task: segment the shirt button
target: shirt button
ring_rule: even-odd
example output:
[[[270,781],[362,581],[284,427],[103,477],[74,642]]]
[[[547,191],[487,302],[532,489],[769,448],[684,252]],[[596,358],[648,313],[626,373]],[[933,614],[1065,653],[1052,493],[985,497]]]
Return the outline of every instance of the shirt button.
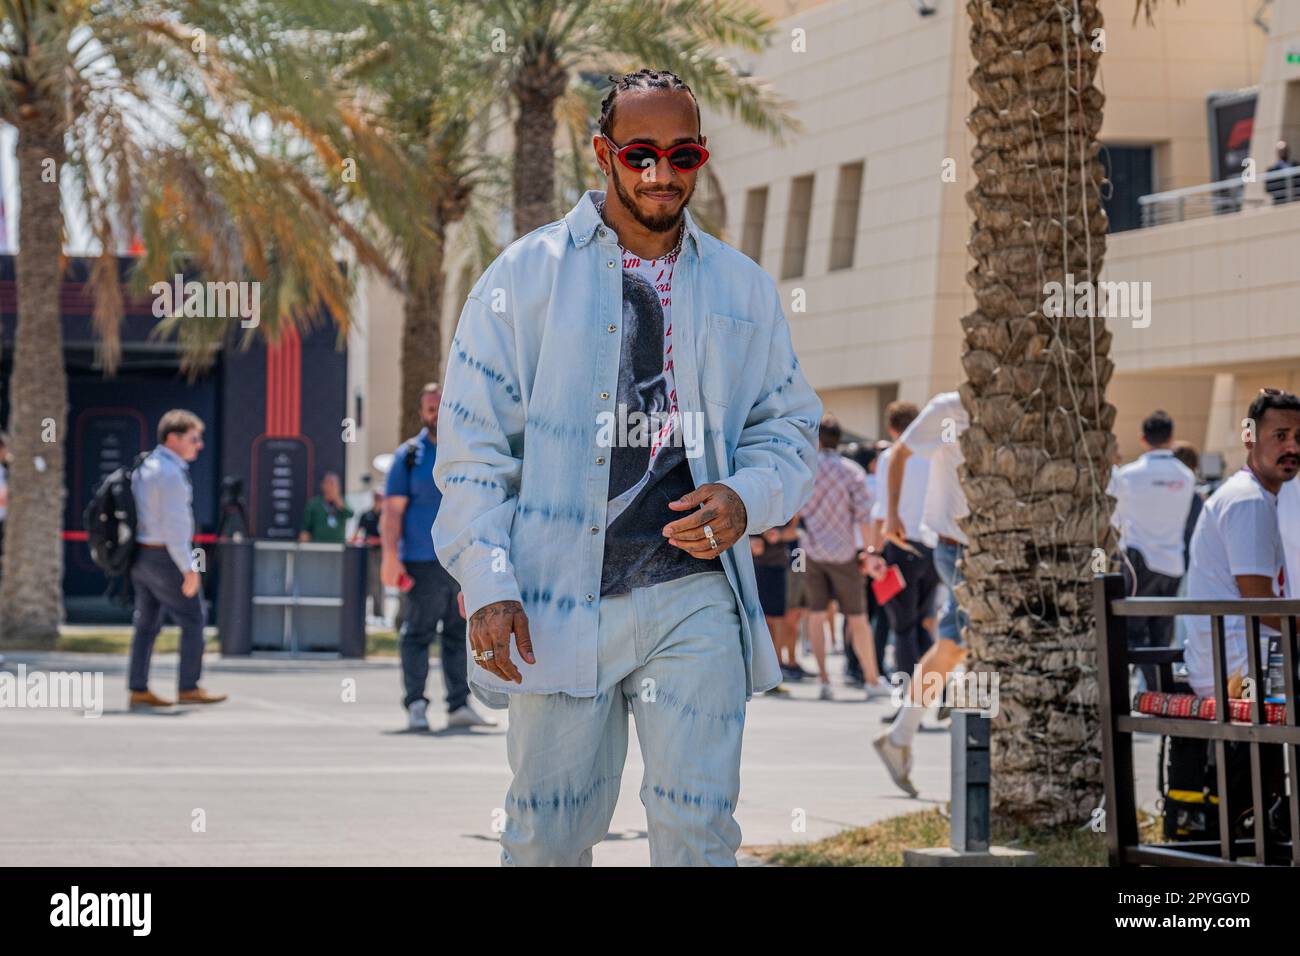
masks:
[[[608,331],[612,333],[616,331],[616,324],[610,324],[607,328]]]
[[[602,228],[599,231],[599,236],[603,239],[608,238],[609,233],[606,229]]]
[[[590,593],[586,595],[586,602],[591,603],[594,599],[594,595]]]
[[[601,392],[599,397],[603,400],[607,400],[609,397],[609,392]]]
[[[608,268],[612,268],[615,266],[615,262],[613,260],[609,260],[608,262],[607,260],[607,266]]]
[[[597,457],[595,460],[596,464],[601,465],[605,463],[605,457]]]
[[[594,535],[599,533],[599,529],[596,525],[590,528],[590,533]]]

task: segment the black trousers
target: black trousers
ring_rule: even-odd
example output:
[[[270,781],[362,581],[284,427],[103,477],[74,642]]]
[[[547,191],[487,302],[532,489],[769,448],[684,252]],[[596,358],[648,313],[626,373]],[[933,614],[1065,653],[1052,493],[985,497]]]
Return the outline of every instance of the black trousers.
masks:
[[[440,639],[441,662],[448,712],[455,711],[465,704],[469,695],[466,644],[467,622],[460,616],[457,597],[460,589],[457,581],[436,561],[406,561],[404,566],[415,584],[407,594],[406,615],[400,631],[399,646],[404,682],[404,706],[409,707],[414,701],[424,699],[429,666],[429,648],[435,639]]]
[[[201,675],[204,640],[205,609],[200,593],[188,598],[182,592],[184,577],[166,549],[140,548],[130,569],[130,578],[135,597],[128,683],[130,691],[146,691],[153,648],[166,611],[180,628],[180,658],[178,686],[180,691],[196,690]]]
[[[892,542],[885,544],[882,555],[887,565],[898,565],[906,586],[884,605],[894,637],[896,670],[912,678],[916,664],[933,643],[933,637],[922,625],[923,619],[933,616],[935,593],[940,582],[933,560],[933,550],[920,541],[908,540],[908,544],[916,553],[911,552]]]
[[[1126,551],[1128,561],[1122,568],[1126,595],[1157,597],[1176,597],[1181,578],[1169,576],[1150,569],[1140,551],[1129,547]],[[1174,617],[1128,617],[1127,622],[1127,641],[1130,649],[1169,647],[1172,643]],[[1140,668],[1148,689],[1156,691],[1158,667],[1143,664]]]

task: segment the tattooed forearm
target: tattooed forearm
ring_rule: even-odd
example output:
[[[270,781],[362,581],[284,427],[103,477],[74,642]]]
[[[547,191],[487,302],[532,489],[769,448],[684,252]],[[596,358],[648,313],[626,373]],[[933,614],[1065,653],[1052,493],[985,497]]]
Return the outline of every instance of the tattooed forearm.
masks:
[[[469,621],[473,625],[484,625],[502,617],[512,617],[523,610],[520,601],[508,600],[486,605],[475,612]]]

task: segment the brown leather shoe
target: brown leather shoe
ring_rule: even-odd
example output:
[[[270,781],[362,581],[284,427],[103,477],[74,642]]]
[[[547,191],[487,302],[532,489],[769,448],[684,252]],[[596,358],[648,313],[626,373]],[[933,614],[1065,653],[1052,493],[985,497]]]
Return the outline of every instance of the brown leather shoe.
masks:
[[[147,690],[145,691],[131,691],[129,695],[129,707],[133,708],[140,707],[155,707],[157,708],[173,706],[173,702],[159,697]]]
[[[178,702],[185,704],[211,704],[221,702],[227,699],[227,695],[223,694],[212,694],[201,688],[197,688],[187,691],[182,691],[179,693]]]

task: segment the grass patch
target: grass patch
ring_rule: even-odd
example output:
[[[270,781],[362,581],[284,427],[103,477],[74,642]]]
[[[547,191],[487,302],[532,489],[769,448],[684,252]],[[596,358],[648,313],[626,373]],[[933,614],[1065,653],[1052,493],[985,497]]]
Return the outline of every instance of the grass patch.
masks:
[[[128,626],[73,627],[62,632],[53,650],[62,653],[100,653],[129,655],[133,629]],[[398,641],[396,631],[385,630],[370,632],[367,636],[367,657],[398,657]],[[179,649],[179,629],[173,626],[162,628],[156,640],[154,649],[156,653],[176,653]],[[210,629],[205,641],[205,653],[219,653],[220,639],[214,628]],[[48,650],[41,647],[14,645],[5,645],[3,651]],[[431,650],[433,656],[438,654],[436,641]]]
[[[62,633],[54,649],[59,652],[72,653],[104,653],[129,654],[133,630],[128,627],[104,627],[92,629],[79,629],[75,631]],[[176,653],[179,649],[179,627],[165,627],[156,638],[154,649],[156,653]],[[205,651],[219,651],[219,637],[215,634],[208,634],[205,639]]]
[[[809,843],[746,848],[746,852],[771,864],[790,867],[847,866],[888,867],[903,865],[903,850],[950,845],[949,819],[937,808],[889,818],[865,827],[850,829],[821,840]],[[993,843],[1038,853],[1038,866],[1101,867],[1107,864],[1105,836],[1087,829],[1068,828],[1046,831],[995,827]],[[1159,819],[1140,811],[1139,828],[1143,842],[1159,842]]]

